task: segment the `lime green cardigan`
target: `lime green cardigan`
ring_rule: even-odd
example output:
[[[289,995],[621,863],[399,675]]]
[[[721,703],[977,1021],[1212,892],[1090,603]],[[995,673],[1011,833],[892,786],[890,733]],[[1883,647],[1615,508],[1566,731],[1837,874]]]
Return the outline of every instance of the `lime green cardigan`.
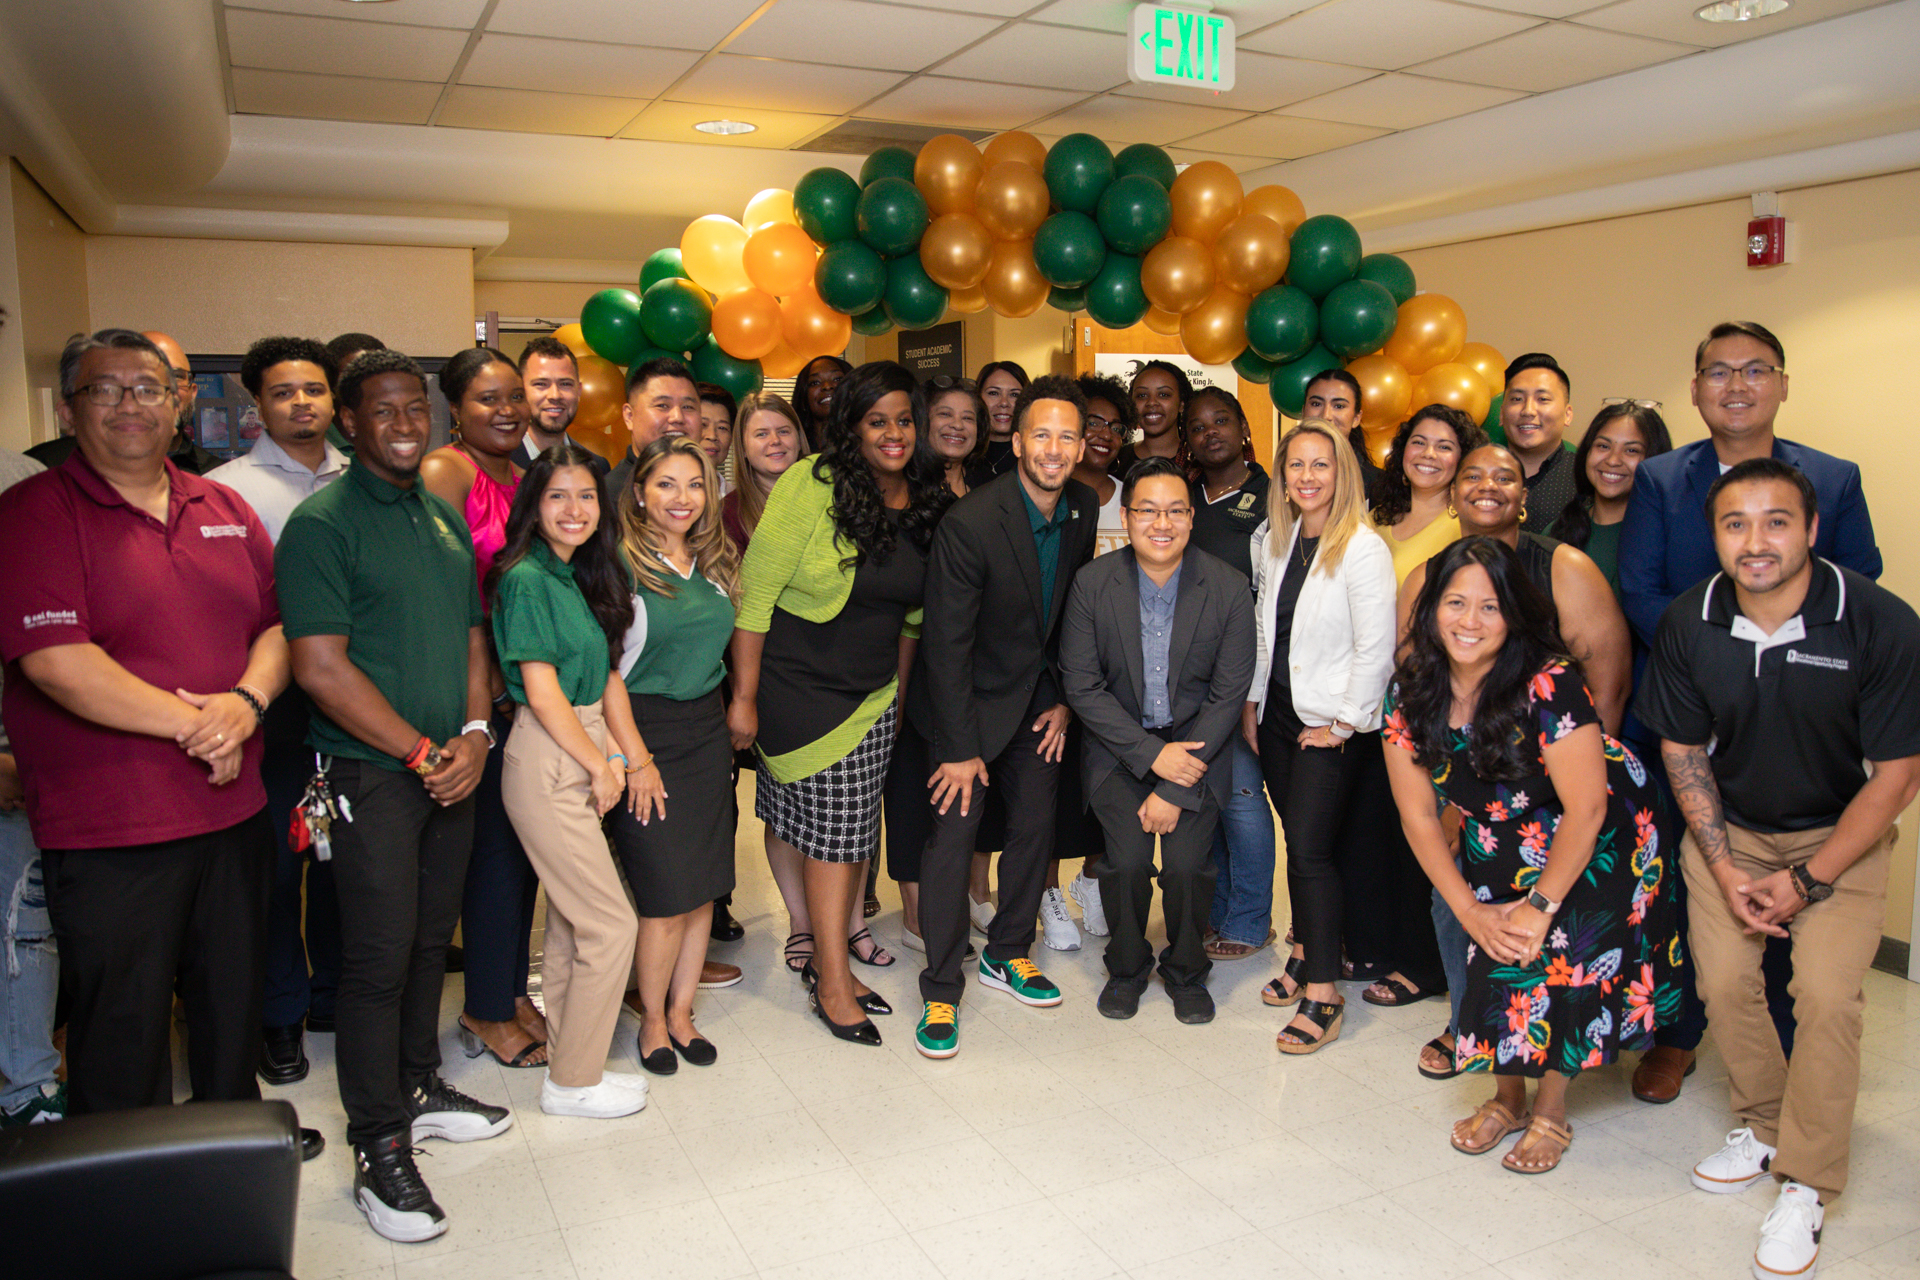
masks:
[[[832,479],[815,478],[812,458],[801,458],[775,481],[741,566],[741,599],[735,625],[740,629],[765,634],[770,628],[775,606],[813,623],[827,622],[837,616],[850,597],[854,571],[840,564],[854,549],[839,533],[832,515]],[[776,781],[794,782],[832,766],[854,749],[896,697],[897,676],[866,697],[850,718],[813,742],[778,756],[761,755]],[[923,614],[918,607],[907,614],[902,636],[917,639]]]

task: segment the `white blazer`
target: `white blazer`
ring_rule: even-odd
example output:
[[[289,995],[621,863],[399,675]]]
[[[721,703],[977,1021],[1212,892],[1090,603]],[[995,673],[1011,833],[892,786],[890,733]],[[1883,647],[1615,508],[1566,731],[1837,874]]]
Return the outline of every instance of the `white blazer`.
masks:
[[[1337,570],[1329,577],[1315,567],[1302,585],[1290,627],[1289,665],[1294,714],[1309,728],[1340,721],[1361,732],[1380,729],[1382,705],[1393,667],[1396,585],[1390,549],[1377,533],[1362,522],[1349,541]],[[1278,589],[1285,574],[1303,572],[1295,554],[1299,528],[1297,521],[1284,547],[1275,547],[1270,523],[1263,523],[1252,536],[1252,561],[1256,594],[1256,665],[1250,699],[1258,702],[1258,717],[1264,717],[1274,650],[1274,627]]]

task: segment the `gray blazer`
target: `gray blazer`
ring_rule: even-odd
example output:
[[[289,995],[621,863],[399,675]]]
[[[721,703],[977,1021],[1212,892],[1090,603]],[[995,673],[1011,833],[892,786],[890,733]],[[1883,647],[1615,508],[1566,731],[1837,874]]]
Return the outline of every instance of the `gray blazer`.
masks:
[[[1200,809],[1199,789],[1180,787],[1151,773],[1164,740],[1143,728],[1144,667],[1136,557],[1130,548],[1095,559],[1076,575],[1062,624],[1059,661],[1065,698],[1084,727],[1083,782],[1087,797],[1117,768],[1123,767],[1141,781],[1156,780],[1155,793],[1186,810]],[[1174,726],[1171,740],[1205,742],[1197,754],[1210,764],[1203,782],[1223,809],[1231,796],[1232,770],[1216,762],[1238,731],[1255,664],[1255,633],[1250,586],[1246,577],[1224,562],[1189,545],[1183,560],[1170,649],[1169,699]]]

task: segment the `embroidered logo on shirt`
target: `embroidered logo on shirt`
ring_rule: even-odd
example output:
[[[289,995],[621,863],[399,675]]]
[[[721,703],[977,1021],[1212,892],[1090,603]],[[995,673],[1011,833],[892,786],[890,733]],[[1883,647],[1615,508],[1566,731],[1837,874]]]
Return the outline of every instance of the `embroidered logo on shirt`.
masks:
[[[457,551],[463,550],[459,541],[442,519],[437,515],[433,517],[435,527],[444,543],[449,549]]]
[[[248,533],[246,526],[235,524],[203,525],[200,530],[204,538],[209,539],[225,537],[245,537]]]
[[[1848,660],[1823,655],[1804,653],[1790,648],[1785,655],[1785,663],[1812,666],[1830,670],[1843,671],[1851,670]]]
[[[77,611],[65,610],[47,610],[24,616],[22,624],[24,630],[31,630],[47,626],[78,626],[79,621]]]

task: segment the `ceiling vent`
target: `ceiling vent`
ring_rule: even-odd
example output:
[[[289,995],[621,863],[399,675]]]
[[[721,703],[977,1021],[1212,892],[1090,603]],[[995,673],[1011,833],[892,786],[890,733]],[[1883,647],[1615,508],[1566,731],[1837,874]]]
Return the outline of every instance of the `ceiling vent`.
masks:
[[[903,146],[913,151],[935,136],[954,134],[975,142],[991,137],[995,131],[939,127],[858,119],[852,119],[793,148],[794,150],[849,155],[868,155],[884,146]]]

